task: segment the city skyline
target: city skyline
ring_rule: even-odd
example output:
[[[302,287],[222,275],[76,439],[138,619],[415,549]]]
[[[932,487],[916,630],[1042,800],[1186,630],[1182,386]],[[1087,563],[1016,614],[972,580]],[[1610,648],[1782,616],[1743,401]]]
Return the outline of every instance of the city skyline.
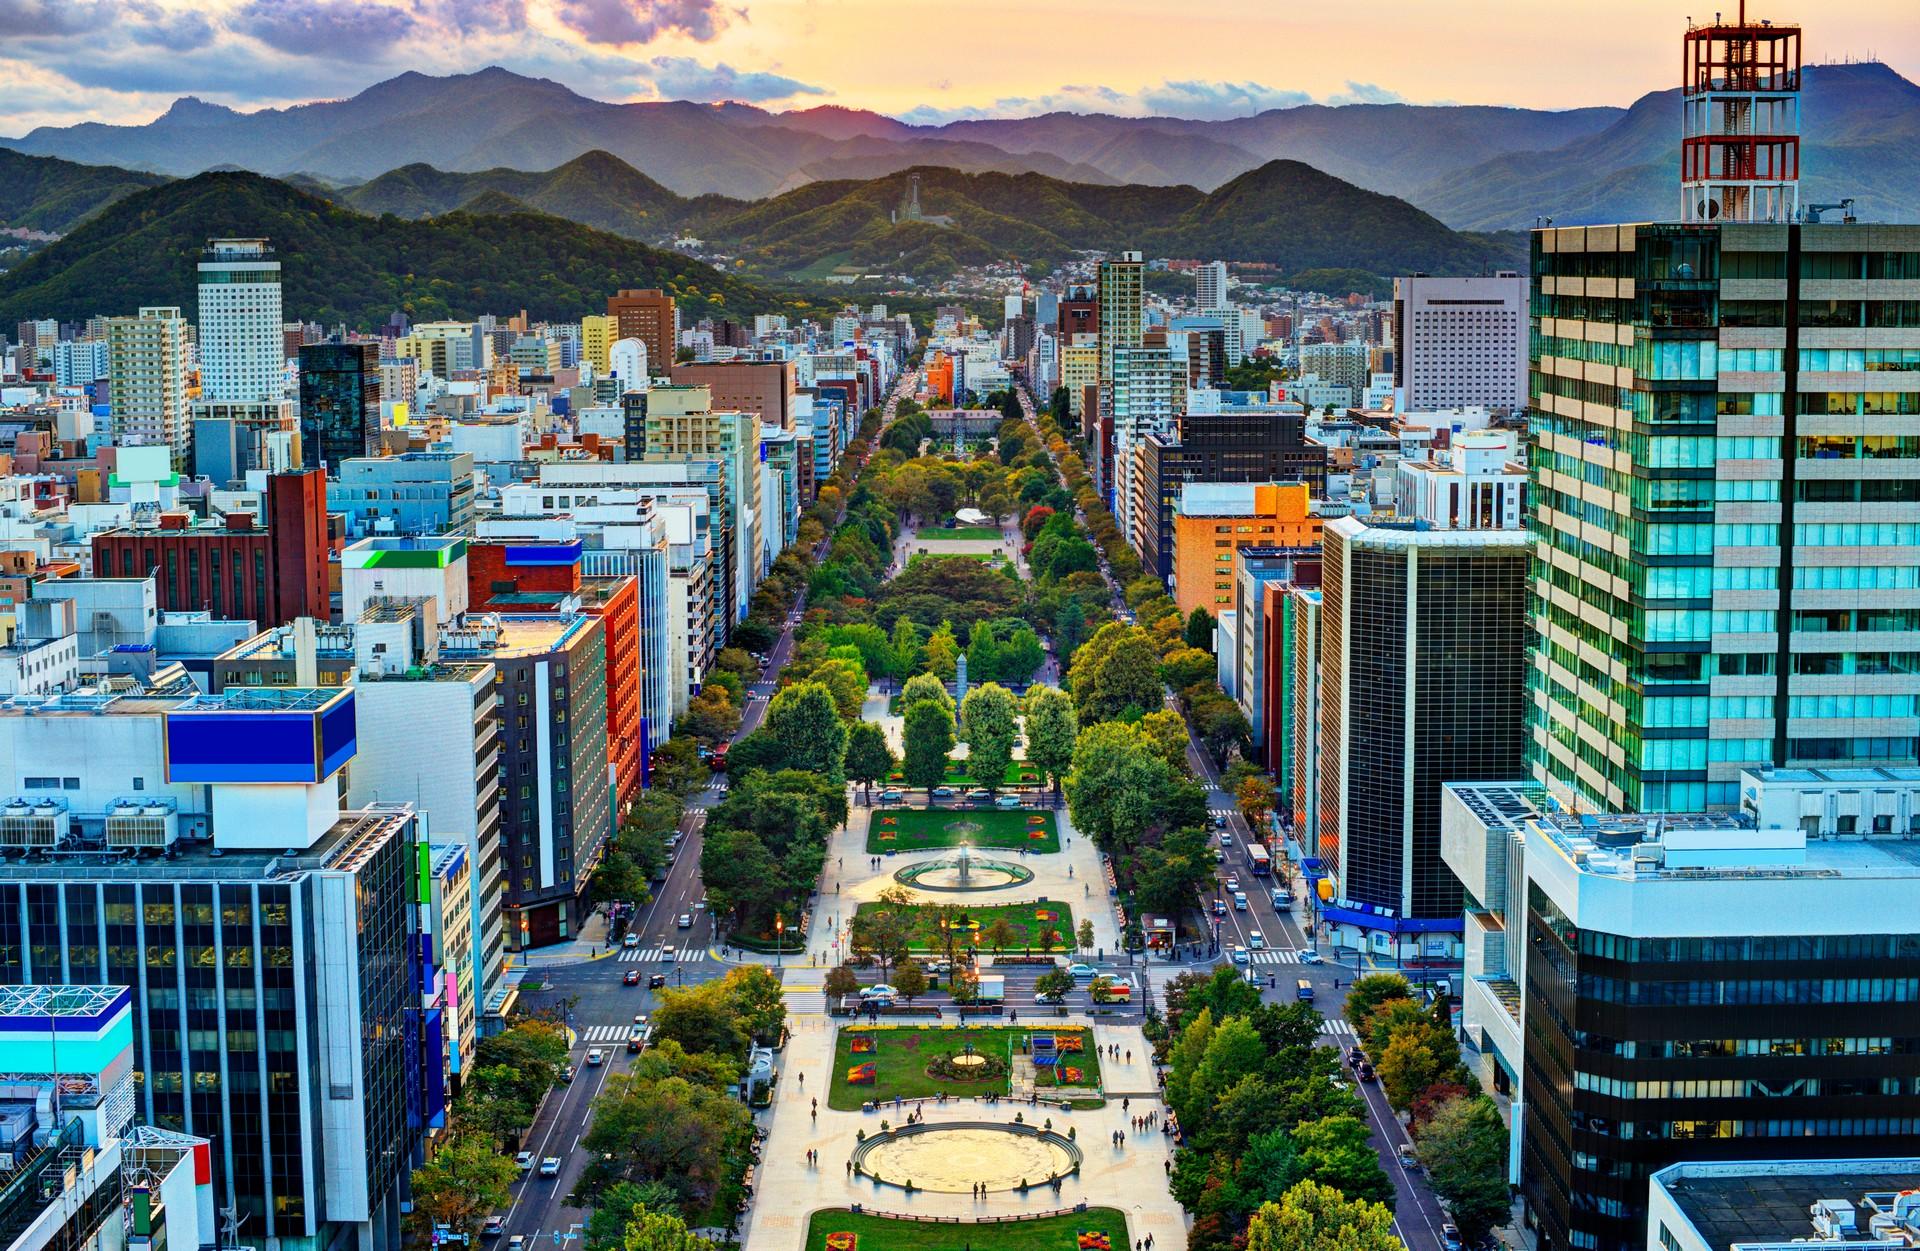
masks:
[[[245,110],[343,98],[406,70],[452,75],[495,63],[609,100],[739,101],[781,110],[829,105],[871,110],[920,124],[1060,111],[1221,118],[1310,103],[1480,104],[1553,109],[1623,105],[1675,82],[1664,35],[1678,35],[1695,6],[1659,0],[1547,10],[1506,0],[1475,8],[1470,25],[1455,5],[1392,0],[1372,15],[1389,38],[1356,39],[1344,27],[1238,0],[1182,17],[1182,39],[1141,38],[1164,15],[1156,7],[1128,0],[1087,24],[1062,0],[985,7],[969,22],[927,3],[788,0],[424,0],[415,4],[220,0],[203,6],[152,0],[98,23],[84,7],[11,0],[16,26],[0,56],[0,102],[16,135],[42,125],[148,122],[185,94]],[[1809,48],[1810,62],[1880,59],[1911,78],[1920,68],[1920,31],[1897,0],[1865,0],[1820,17],[1820,36]],[[1583,55],[1570,59],[1537,55],[1574,28],[1581,31]],[[1763,15],[1784,23],[1814,16],[1785,5]],[[1004,39],[1011,22],[1023,23],[1030,38]],[[945,54],[937,64],[915,51],[933,45]],[[869,51],[849,73],[848,48]]]

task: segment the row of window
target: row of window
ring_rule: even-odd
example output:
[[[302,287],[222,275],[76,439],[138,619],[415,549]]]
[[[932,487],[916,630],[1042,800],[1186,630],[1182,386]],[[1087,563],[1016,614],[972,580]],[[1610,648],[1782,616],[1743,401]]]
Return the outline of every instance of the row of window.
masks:
[[[1920,1094],[1920,1077],[1850,1077],[1821,1079],[1812,1077],[1688,1079],[1650,1079],[1638,1080],[1609,1077],[1577,1070],[1572,1081],[1576,1089],[1620,1099],[1776,1098]]]
[[[1798,350],[1799,369],[1806,371],[1879,372],[1883,371],[1900,372],[1920,370],[1920,348],[1886,348],[1868,349],[1815,348]]]
[[[1640,1006],[1719,1006],[1920,1003],[1920,978],[1824,978],[1631,980],[1584,972],[1577,977],[1580,995],[1603,1002]]]
[[[1920,1038],[1866,1037],[1655,1040],[1617,1040],[1584,1031],[1576,1031],[1576,1046],[1625,1059],[1673,1060],[1688,1059],[1776,1058],[1780,1057],[1914,1055],[1920,1054]]]
[[[1590,929],[1580,931],[1574,944],[1580,954],[1633,963],[1747,963],[1761,961],[1803,960],[1920,959],[1920,934],[1798,935],[1755,935],[1720,937],[1629,937]]]

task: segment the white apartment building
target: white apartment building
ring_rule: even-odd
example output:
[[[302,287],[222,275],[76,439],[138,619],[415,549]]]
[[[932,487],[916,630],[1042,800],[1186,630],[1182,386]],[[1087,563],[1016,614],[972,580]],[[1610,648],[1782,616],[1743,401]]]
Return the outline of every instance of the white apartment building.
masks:
[[[1432,449],[1424,459],[1400,461],[1396,468],[1396,508],[1402,516],[1421,517],[1439,529],[1518,529],[1523,522],[1528,478],[1527,467],[1516,459],[1516,433],[1504,429],[1454,433],[1449,446]]]
[[[1201,310],[1217,310],[1225,307],[1228,284],[1227,265],[1222,261],[1215,260],[1201,264],[1194,272],[1196,304]]]
[[[1396,410],[1403,412],[1479,405],[1499,409],[1519,409],[1527,404],[1528,335],[1529,315],[1526,276],[1505,271],[1493,277],[1438,278],[1423,276],[1396,279],[1393,310]]]

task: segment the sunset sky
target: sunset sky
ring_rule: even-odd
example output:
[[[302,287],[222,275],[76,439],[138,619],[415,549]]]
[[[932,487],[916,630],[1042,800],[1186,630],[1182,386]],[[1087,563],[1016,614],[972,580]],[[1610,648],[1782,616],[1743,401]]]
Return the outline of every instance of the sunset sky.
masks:
[[[146,122],[185,93],[244,109],[344,96],[409,68],[442,75],[496,64],[561,81],[585,95],[609,100],[740,99],[778,108],[833,104],[877,110],[916,121],[1071,110],[1219,118],[1310,100],[1490,103],[1552,108],[1626,103],[1674,81],[1684,20],[1713,13],[1690,0],[1384,0],[1354,6],[1234,0],[1184,6],[1161,0],[487,0],[0,0],[0,135],[81,121]],[[1755,15],[1808,24],[1808,60],[1878,59],[1920,78],[1920,15],[1913,0],[1850,0],[1846,5],[1754,5]]]

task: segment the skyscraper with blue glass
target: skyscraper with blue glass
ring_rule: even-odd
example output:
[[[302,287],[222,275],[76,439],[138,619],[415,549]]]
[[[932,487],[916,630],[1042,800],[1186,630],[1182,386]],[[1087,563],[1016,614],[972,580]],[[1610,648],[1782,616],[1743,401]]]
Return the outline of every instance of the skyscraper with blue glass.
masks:
[[[1742,767],[1920,763],[1920,237],[1920,226],[1713,223],[1554,228],[1532,234],[1530,369],[1534,636],[1529,742],[1530,771],[1562,802],[1609,811],[1684,810],[1735,805]]]

